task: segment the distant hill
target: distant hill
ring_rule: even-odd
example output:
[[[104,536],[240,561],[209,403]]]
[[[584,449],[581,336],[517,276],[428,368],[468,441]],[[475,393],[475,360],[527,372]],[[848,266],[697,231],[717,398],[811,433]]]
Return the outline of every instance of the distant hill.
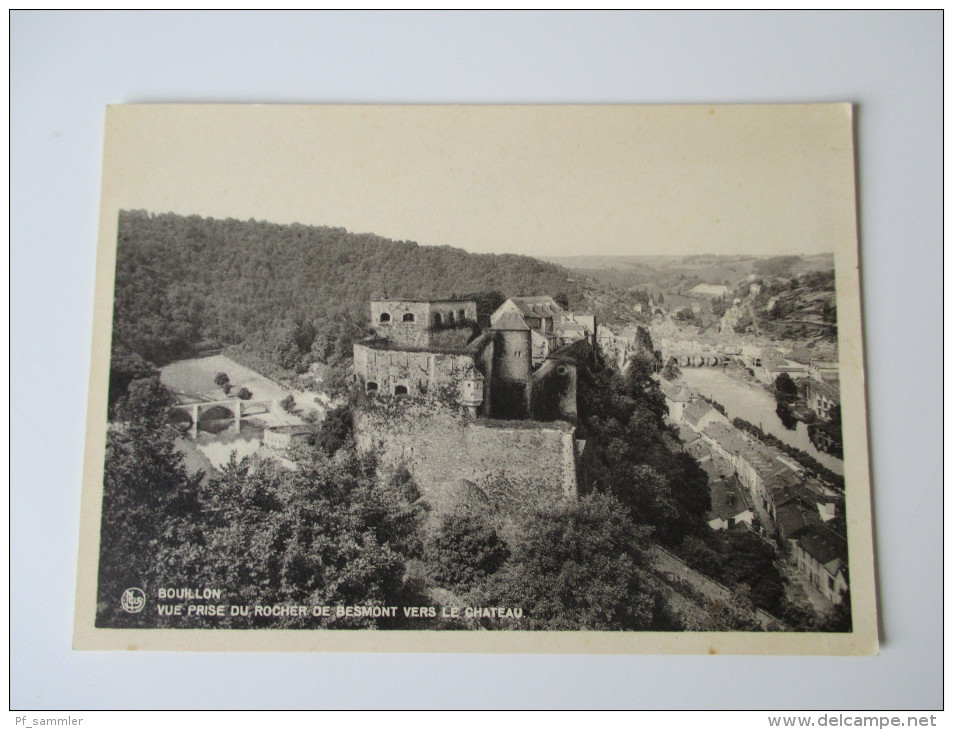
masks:
[[[143,211],[122,211],[119,217],[114,316],[114,352],[133,353],[157,365],[184,356],[204,347],[238,345],[248,353],[287,370],[301,369],[309,362],[348,357],[352,340],[366,331],[371,295],[422,298],[483,294],[479,304],[486,310],[508,296],[565,293],[572,303],[582,301],[582,291],[562,267],[517,255],[479,255],[448,247],[425,246],[337,228],[153,214]]]
[[[833,254],[816,254],[800,256],[772,256],[695,254],[681,256],[641,255],[619,256],[596,256],[582,255],[562,257],[543,257],[543,260],[574,270],[577,274],[588,276],[609,286],[622,288],[647,284],[663,287],[678,279],[692,278],[702,283],[726,284],[733,286],[749,275],[773,274],[772,264],[793,276],[833,269]]]
[[[738,296],[746,297],[748,285],[753,281],[764,284],[765,297],[787,289],[792,279],[815,281],[817,274],[831,275],[834,265],[833,254],[768,256],[696,254],[675,256],[669,255],[592,256],[551,257],[546,260],[569,268],[575,281],[585,289],[585,308],[595,312],[600,322],[614,327],[648,322],[648,317],[636,313],[635,306],[647,304],[649,297],[664,298],[667,306],[691,304],[710,311],[710,302],[686,300],[685,296],[699,284],[725,285]],[[810,313],[819,317],[824,315],[830,323],[835,318],[828,305],[825,310]],[[791,311],[799,312],[809,305],[793,302]],[[833,276],[825,284],[833,292]]]

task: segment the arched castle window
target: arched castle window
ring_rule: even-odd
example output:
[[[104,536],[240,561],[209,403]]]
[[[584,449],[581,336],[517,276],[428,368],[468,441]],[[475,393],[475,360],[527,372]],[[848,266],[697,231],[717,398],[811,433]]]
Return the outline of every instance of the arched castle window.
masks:
[[[394,391],[394,395],[407,395],[408,391],[407,387],[403,385],[396,385]]]
[[[460,310],[458,311],[457,316],[458,320],[463,321],[466,319],[466,314],[465,310]]]
[[[454,316],[452,312],[449,312],[447,316],[447,323],[450,325],[454,324]]]
[[[438,326],[442,325],[442,317],[440,313],[435,313],[434,318],[434,322],[436,326]]]
[[[415,317],[413,313],[405,313],[402,318],[403,322],[413,322],[415,321]]]
[[[366,383],[366,390],[369,392],[376,392],[378,389],[378,385],[376,382],[370,381]]]
[[[382,312],[380,315],[380,322],[384,323],[385,322],[390,322],[391,320],[390,314],[386,312]]]

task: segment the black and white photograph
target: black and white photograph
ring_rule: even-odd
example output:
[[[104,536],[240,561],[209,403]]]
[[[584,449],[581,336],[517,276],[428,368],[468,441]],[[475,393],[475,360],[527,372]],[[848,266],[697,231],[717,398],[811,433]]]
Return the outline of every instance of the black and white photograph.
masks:
[[[809,654],[871,654],[877,646],[857,248],[852,109],[849,104],[731,106],[419,107],[136,105],[111,107],[107,113],[97,291],[74,643],[77,648],[633,652]]]

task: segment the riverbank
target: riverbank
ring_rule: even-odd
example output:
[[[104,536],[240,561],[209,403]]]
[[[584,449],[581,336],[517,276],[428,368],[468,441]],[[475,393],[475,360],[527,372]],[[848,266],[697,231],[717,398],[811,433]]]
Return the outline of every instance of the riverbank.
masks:
[[[231,419],[224,423],[225,427],[215,432],[201,428],[195,438],[182,436],[177,442],[177,450],[184,455],[186,469],[193,474],[201,470],[208,475],[227,464],[233,455],[239,460],[257,453],[263,448],[263,433],[266,428],[304,424],[309,421],[320,421],[325,417],[326,407],[320,395],[291,389],[264,376],[224,355],[215,355],[172,362],[160,369],[160,380],[166,387],[195,401],[218,401],[236,398],[243,387],[252,393],[251,401],[268,401],[267,411],[242,420],[240,429],[236,430]],[[226,373],[231,388],[227,395],[215,381],[217,373]],[[290,396],[295,400],[293,412],[288,411],[280,404]]]
[[[274,404],[269,413],[258,415],[267,426],[298,425],[305,423],[305,416],[320,421],[326,413],[326,405],[319,394],[296,390],[276,382],[237,362],[225,355],[208,356],[177,361],[164,366],[160,370],[160,379],[163,384],[175,392],[190,396],[198,400],[222,400],[234,398],[243,387],[251,392],[253,401],[270,401]],[[226,373],[231,388],[228,395],[214,382],[217,373]],[[290,395],[295,403],[295,413],[286,412],[279,404]]]
[[[761,385],[733,376],[721,368],[684,368],[678,381],[725,407],[729,419],[740,418],[756,426],[765,433],[769,434],[788,446],[803,452],[837,475],[843,476],[844,470],[843,461],[816,448],[809,438],[807,427],[803,422],[797,420],[794,428],[787,428],[776,414],[777,406],[774,396]]]

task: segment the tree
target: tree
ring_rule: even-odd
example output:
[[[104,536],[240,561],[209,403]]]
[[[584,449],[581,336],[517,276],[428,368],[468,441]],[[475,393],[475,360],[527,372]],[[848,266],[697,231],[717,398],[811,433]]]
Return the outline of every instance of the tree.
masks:
[[[253,397],[253,393],[246,387],[242,387],[238,392],[237,395],[240,399],[245,400],[249,400]]]
[[[188,475],[183,464],[183,456],[175,448],[176,434],[169,428],[155,423],[153,414],[136,415],[136,402],[126,405],[130,418],[122,432],[110,430],[107,440],[100,538],[100,554],[96,625],[102,627],[149,626],[156,616],[152,611],[132,614],[120,609],[120,599],[126,589],[138,588],[151,597],[162,583],[157,573],[162,545],[178,545],[187,539],[190,524],[198,509],[197,494],[203,474]]]
[[[799,421],[791,409],[791,407],[787,401],[783,400],[778,400],[775,413],[786,430],[795,430]]]
[[[341,448],[351,443],[353,435],[353,420],[350,408],[345,405],[331,410],[327,412],[316,436],[316,444],[328,457],[332,456]]]
[[[137,426],[127,436],[110,441],[103,515],[99,626],[251,627],[292,628],[394,626],[402,617],[337,617],[289,616],[276,619],[250,616],[160,618],[154,610],[130,615],[119,609],[119,595],[131,585],[154,597],[156,587],[175,584],[221,586],[228,591],[232,605],[334,605],[367,606],[418,605],[420,600],[405,580],[407,559],[421,554],[419,528],[423,509],[410,501],[415,491],[404,479],[379,479],[376,461],[347,450],[331,461],[317,452],[302,454],[295,472],[267,460],[254,465],[234,458],[204,485],[185,474],[171,438]]]
[[[709,531],[685,538],[679,551],[689,565],[731,588],[747,585],[745,594],[755,606],[779,616],[783,613],[785,605],[783,586],[784,580],[775,564],[776,556],[773,550],[752,533],[747,531]]]
[[[290,413],[294,411],[296,407],[294,396],[289,394],[289,395],[280,401],[280,405],[285,411]]]
[[[135,380],[159,375],[154,365],[146,360],[138,354],[123,347],[119,346],[113,349],[111,359],[108,401],[110,408],[121,398],[127,394],[127,390],[131,382]]]
[[[452,590],[465,592],[484,581],[489,576],[494,574],[502,567],[509,555],[509,551],[504,541],[499,535],[487,508],[462,502],[456,506],[440,520],[440,524],[426,548],[427,569],[430,576],[437,585]]]
[[[214,383],[224,390],[227,394],[228,390],[227,389],[230,383],[229,377],[225,372],[220,372],[215,375],[214,379]]]
[[[603,630],[626,629],[635,630],[651,628],[659,606],[658,596],[648,589],[649,579],[642,566],[650,529],[635,525],[616,501],[607,495],[593,494],[574,502],[563,502],[537,507],[522,517],[511,546],[511,557],[501,571],[488,582],[485,592],[488,605],[520,607],[525,611],[520,628],[559,630]]]
[[[681,371],[678,365],[678,359],[673,356],[669,358],[661,372],[661,377],[662,377],[669,381],[673,381],[679,379],[681,376]]]
[[[175,400],[171,391],[161,384],[158,374],[134,380],[129,384],[126,395],[118,401],[114,409],[114,416],[119,420],[126,422],[140,422],[149,428],[158,428],[166,423],[169,408],[174,404]]]
[[[789,401],[795,399],[798,395],[798,386],[788,373],[782,372],[775,378],[774,385],[776,396],[779,402],[782,400]]]

